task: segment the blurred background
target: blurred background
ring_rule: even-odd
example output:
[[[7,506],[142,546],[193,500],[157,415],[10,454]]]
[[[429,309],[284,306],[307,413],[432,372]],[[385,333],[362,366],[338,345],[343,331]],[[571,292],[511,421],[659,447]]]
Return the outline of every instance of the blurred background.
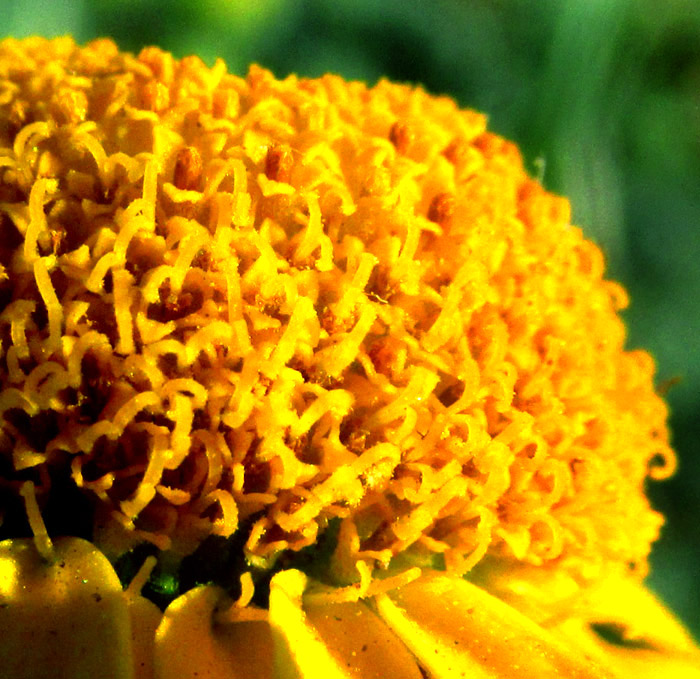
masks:
[[[380,77],[421,84],[432,93],[451,95],[463,105],[489,113],[490,129],[519,142],[531,172],[549,189],[572,198],[574,220],[607,254],[609,276],[624,282],[631,294],[632,305],[625,313],[629,328],[629,347],[647,347],[657,359],[659,388],[668,392],[674,443],[680,458],[680,471],[673,480],[649,488],[655,505],[669,517],[653,556],[650,585],[673,607],[700,639],[700,4],[692,0],[332,0],[3,0],[2,36],[73,34],[79,43],[101,36],[111,36],[122,49],[138,52],[144,45],[155,44],[180,56],[196,53],[211,65],[216,57],[223,57],[231,71],[244,75],[250,62],[258,62],[282,77],[292,72],[313,77],[328,71],[374,83]]]

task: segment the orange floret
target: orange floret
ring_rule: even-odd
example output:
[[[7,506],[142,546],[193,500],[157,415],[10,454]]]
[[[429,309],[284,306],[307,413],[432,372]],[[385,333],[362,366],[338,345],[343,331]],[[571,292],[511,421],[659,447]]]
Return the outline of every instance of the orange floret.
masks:
[[[646,478],[668,475],[675,464],[667,439],[665,406],[652,387],[653,363],[646,352],[624,350],[624,327],[617,313],[627,302],[621,286],[603,279],[603,254],[571,224],[567,200],[549,194],[525,173],[517,147],[486,130],[485,117],[415,88],[382,81],[373,88],[337,77],[277,79],[257,66],[244,78],[229,74],[220,60],[210,69],[194,56],[179,61],[153,47],[131,56],[104,39],[79,48],[69,39],[0,42],[0,307],[0,390],[2,486],[18,489],[30,478],[45,502],[55,470],[64,469],[95,502],[97,543],[149,541],[185,554],[210,534],[229,536],[245,530],[248,561],[266,567],[281,553],[314,544],[333,518],[340,521],[334,564],[337,579],[350,579],[357,562],[384,565],[405,552],[417,563],[438,553],[451,571],[466,572],[486,554],[534,564],[556,564],[591,577],[608,564],[645,572],[647,554],[662,521],[643,495]]]

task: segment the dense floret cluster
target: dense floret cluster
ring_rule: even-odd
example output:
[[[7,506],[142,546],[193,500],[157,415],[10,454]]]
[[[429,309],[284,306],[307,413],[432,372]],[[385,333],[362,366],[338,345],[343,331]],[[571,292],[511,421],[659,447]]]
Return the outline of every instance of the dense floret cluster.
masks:
[[[644,498],[645,479],[666,474],[674,466],[665,428],[666,408],[652,387],[653,364],[647,353],[624,349],[624,327],[617,313],[627,302],[621,286],[604,279],[602,253],[572,225],[567,201],[549,194],[525,172],[517,147],[487,131],[484,117],[416,88],[383,82],[371,88],[334,77],[280,80],[254,66],[245,79],[228,73],[220,60],[210,69],[194,56],[180,60],[152,47],[132,57],[104,39],[79,48],[69,39],[31,39],[0,44],[0,463],[3,499],[31,478],[45,503],[54,479],[64,474],[91,499],[95,510],[95,540],[108,553],[145,540],[183,555],[208,536],[244,534],[246,558],[264,568],[280,554],[315,544],[331,522],[337,532],[332,569],[337,580],[352,579],[356,562],[385,566],[400,552],[465,573],[486,554],[537,564],[556,563],[585,576],[610,563],[644,572],[647,553],[662,521]]]

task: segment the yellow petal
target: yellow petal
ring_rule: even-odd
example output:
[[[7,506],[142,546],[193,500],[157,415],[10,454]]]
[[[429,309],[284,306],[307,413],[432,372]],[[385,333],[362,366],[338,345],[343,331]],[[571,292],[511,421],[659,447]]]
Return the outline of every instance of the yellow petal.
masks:
[[[270,586],[270,622],[274,630],[275,648],[275,665],[277,679],[348,679],[351,675],[343,671],[331,654],[318,632],[307,620],[302,608],[302,597],[307,581],[306,576],[298,570],[289,570],[278,573],[272,578]]]
[[[131,626],[132,654],[134,673],[134,679],[154,679],[154,674],[153,660],[155,637],[156,631],[162,618],[162,613],[156,605],[141,595],[141,591],[157,562],[156,558],[152,556],[146,559],[137,573],[131,581],[124,594],[128,603]]]
[[[73,537],[57,539],[53,546],[53,561],[42,561],[32,539],[7,540],[0,543],[0,670],[2,676],[23,679],[132,679],[129,613],[119,580],[108,560],[89,542]]]
[[[549,633],[513,608],[473,584],[462,579],[438,574],[429,574],[389,594],[376,597],[377,611],[415,655],[422,666],[436,679],[468,678],[473,679],[563,679],[601,679],[614,676],[578,651],[572,651]]]
[[[231,603],[224,591],[216,586],[201,586],[189,591],[172,602],[165,612],[156,633],[154,661],[156,679],[273,679],[273,656],[272,639],[268,622],[264,619],[217,622],[216,617],[217,606]]]
[[[379,617],[364,602],[347,602],[305,606],[307,622],[315,629],[337,663],[347,671],[350,676],[365,679],[421,679],[422,675],[416,661],[404,645]]]
[[[134,679],[153,679],[154,675],[153,664],[154,646],[156,630],[162,618],[162,614],[159,608],[152,602],[141,596],[128,597],[128,605],[131,627],[132,654],[134,673]]]
[[[675,679],[700,679],[700,652],[686,631],[670,612],[642,585],[634,581],[615,578],[606,581],[584,593],[567,619],[558,619],[548,626],[559,637],[610,667],[621,677],[644,679],[667,677]]]

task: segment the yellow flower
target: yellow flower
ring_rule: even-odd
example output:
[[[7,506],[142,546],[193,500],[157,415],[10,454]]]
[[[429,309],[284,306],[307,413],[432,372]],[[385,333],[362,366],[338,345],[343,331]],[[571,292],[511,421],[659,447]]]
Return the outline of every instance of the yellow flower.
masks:
[[[555,677],[700,676],[699,653],[683,629],[641,585],[662,518],[649,507],[643,484],[673,472],[664,404],[653,390],[651,357],[624,349],[623,288],[603,278],[603,255],[570,223],[569,206],[526,175],[516,147],[486,130],[484,117],[417,89],[385,82],[371,88],[334,77],[278,80],[257,66],[244,78],[151,48],[132,57],[105,39],[77,48],[71,38],[0,42],[0,376],[2,537],[0,545],[0,665],[12,677],[393,677]]]

